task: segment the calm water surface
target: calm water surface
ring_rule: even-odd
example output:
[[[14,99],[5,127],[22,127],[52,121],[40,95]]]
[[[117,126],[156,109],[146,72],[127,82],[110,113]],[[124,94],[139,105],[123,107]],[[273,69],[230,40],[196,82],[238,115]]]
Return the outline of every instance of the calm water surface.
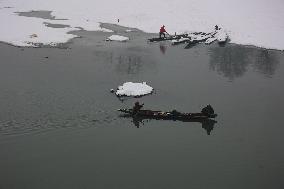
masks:
[[[129,43],[104,42],[105,34],[82,33],[82,38],[76,40],[66,49],[44,48],[17,48],[0,43],[0,89],[0,188],[143,188],[237,188],[283,188],[284,162],[283,142],[284,72],[283,62],[284,52],[230,44],[223,47],[215,44],[209,46],[199,45],[185,50],[183,45],[173,47],[168,43],[158,43],[150,44],[145,41],[146,36],[138,32],[134,34],[132,39]],[[145,103],[146,109],[167,110],[175,109],[186,112],[198,112],[205,104],[211,104],[218,114],[217,123],[209,125],[198,123],[171,121],[145,120],[138,123],[131,119],[121,117],[115,109],[131,107],[136,100]],[[137,99],[126,98],[118,99],[109,90],[127,81],[140,82],[145,81],[155,89],[154,94]]]

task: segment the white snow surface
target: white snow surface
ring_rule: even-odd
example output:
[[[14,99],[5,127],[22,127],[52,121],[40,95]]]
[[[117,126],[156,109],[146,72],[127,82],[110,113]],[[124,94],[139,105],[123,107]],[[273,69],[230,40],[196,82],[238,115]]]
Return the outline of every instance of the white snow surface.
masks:
[[[76,27],[81,27],[87,30],[102,30],[99,26],[101,22],[116,23],[119,18],[120,25],[138,28],[146,32],[158,32],[161,25],[165,25],[168,32],[173,34],[175,32],[179,33],[195,31],[209,32],[213,30],[216,24],[226,31],[230,37],[231,42],[241,44],[284,50],[284,39],[283,35],[284,31],[284,0],[177,0],[157,0],[153,1],[137,0],[80,0],[0,0],[0,21],[1,25],[0,34],[0,41],[8,42],[12,44],[25,46],[32,42],[52,43],[63,42],[75,36],[67,33],[69,31],[76,30]],[[16,15],[14,12],[26,12],[32,10],[42,10],[53,11],[51,14],[57,18],[63,18],[69,20],[48,20],[49,23],[70,25],[70,28],[53,28],[47,27],[42,23],[47,21],[46,19],[25,17]],[[38,37],[30,38],[31,34],[37,34]]]
[[[203,42],[208,45],[212,43],[217,40],[220,42],[226,42],[228,38],[228,34],[221,28],[219,29],[209,33],[201,32],[199,32],[185,33],[186,36],[182,37],[179,39],[177,39],[171,40],[172,44],[173,44],[184,42],[188,42],[186,41],[193,42],[197,42],[201,43]]]
[[[181,37],[180,39],[175,39],[171,41],[173,43],[178,42],[187,41],[188,39],[189,38],[185,38]]]
[[[118,96],[141,96],[146,95],[152,93],[153,89],[152,87],[146,84],[146,82],[139,83],[127,82],[120,86],[119,85],[118,89],[115,94]]]
[[[217,40],[214,36],[213,38],[208,38],[205,42],[205,44],[209,45],[210,44]]]
[[[227,40],[228,36],[226,32],[222,29],[218,31],[216,35],[216,37],[219,42],[223,42]]]
[[[114,41],[122,41],[120,42],[125,41],[129,40],[129,38],[124,36],[118,35],[111,35],[111,36],[107,38],[107,40]]]

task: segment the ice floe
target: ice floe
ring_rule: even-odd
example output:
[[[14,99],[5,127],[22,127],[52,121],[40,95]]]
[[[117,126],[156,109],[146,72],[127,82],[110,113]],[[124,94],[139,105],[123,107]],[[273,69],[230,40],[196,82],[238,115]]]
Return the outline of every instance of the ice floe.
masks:
[[[129,38],[124,36],[118,35],[112,35],[106,39],[109,41],[119,41],[124,42],[129,40]]]
[[[146,84],[146,82],[139,83],[127,82],[120,86],[119,86],[115,94],[118,96],[132,96],[137,97],[145,95],[150,94],[153,92],[153,88],[150,86]]]

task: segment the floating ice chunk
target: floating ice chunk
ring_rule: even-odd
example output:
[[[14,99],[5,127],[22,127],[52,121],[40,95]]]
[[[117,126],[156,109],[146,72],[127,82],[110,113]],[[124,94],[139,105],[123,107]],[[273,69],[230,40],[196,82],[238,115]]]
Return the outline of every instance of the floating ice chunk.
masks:
[[[112,41],[125,41],[129,40],[129,38],[124,36],[116,35],[111,35],[111,36],[107,38],[107,40]]]
[[[146,84],[146,82],[139,83],[127,82],[120,86],[119,86],[115,94],[118,96],[133,96],[138,97],[136,96],[141,96],[149,94],[153,92],[153,88],[150,86]]]

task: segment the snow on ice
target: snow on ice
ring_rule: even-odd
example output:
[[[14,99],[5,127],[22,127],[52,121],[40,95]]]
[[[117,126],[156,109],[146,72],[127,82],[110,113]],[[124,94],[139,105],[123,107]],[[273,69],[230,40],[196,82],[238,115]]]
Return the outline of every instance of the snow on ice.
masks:
[[[115,94],[118,96],[132,96],[136,97],[145,95],[150,94],[153,92],[153,88],[150,86],[146,84],[146,82],[139,83],[127,82],[120,86],[119,86]]]
[[[216,36],[216,37],[219,42],[225,42],[227,40],[228,36],[226,32],[222,29],[220,30],[219,30],[215,36]]]
[[[172,37],[176,39],[171,40],[172,44],[174,45],[187,42],[198,43],[205,42],[206,45],[210,44],[215,41],[218,40],[219,43],[227,42],[228,38],[229,38],[228,35],[223,29],[219,28],[220,29],[215,29],[215,31],[209,33],[201,32],[184,33],[182,36],[183,37],[178,36],[174,36]]]
[[[122,36],[118,35],[111,35],[111,36],[107,38],[107,40],[112,41],[119,41],[123,42],[129,40],[129,38],[127,37]]]

